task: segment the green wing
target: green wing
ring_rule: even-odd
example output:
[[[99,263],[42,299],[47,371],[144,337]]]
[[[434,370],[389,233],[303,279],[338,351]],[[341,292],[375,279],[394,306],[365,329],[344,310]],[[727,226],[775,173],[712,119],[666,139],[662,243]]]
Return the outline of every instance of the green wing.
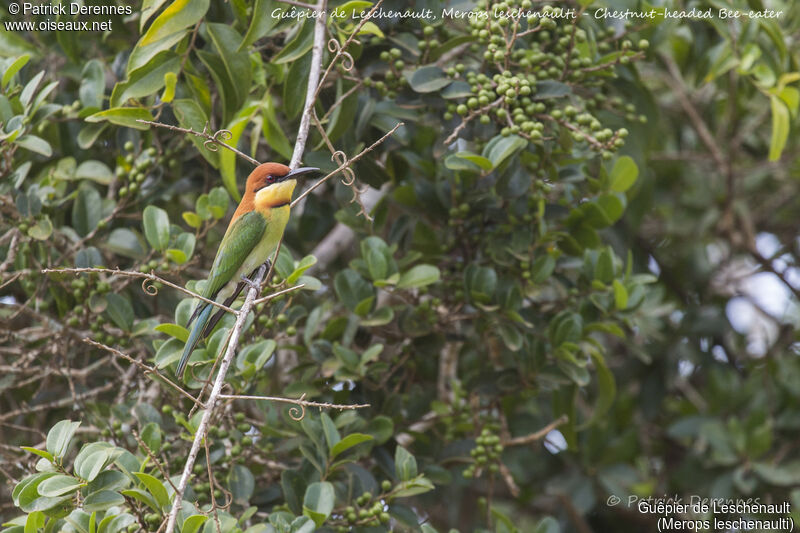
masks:
[[[264,217],[256,211],[252,211],[237,218],[225,235],[218,250],[202,295],[207,298],[212,299],[234,276],[248,256],[262,239],[267,225]]]

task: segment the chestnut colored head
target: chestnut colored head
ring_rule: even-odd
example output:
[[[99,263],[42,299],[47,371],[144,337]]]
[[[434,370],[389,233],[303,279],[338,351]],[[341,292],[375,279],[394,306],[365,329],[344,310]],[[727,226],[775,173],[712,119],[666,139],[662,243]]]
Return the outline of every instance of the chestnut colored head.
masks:
[[[288,166],[277,163],[265,163],[258,166],[249,176],[246,182],[245,192],[240,203],[231,220],[231,224],[240,216],[255,209],[261,211],[276,207],[282,207],[289,204],[296,183],[295,178],[305,173],[320,170],[316,168],[306,167],[291,170]]]
[[[282,181],[290,172],[290,168],[282,164],[269,162],[262,164],[254,169],[247,179],[246,183],[245,194],[254,193],[274,183]]]

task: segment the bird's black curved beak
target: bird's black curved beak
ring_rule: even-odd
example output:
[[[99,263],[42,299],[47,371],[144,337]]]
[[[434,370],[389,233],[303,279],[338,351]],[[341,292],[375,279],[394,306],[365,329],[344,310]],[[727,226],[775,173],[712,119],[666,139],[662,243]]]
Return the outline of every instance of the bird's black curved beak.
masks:
[[[299,176],[307,173],[319,171],[321,169],[314,167],[303,167],[292,170],[280,179],[280,181],[284,181],[284,180],[297,178]]]

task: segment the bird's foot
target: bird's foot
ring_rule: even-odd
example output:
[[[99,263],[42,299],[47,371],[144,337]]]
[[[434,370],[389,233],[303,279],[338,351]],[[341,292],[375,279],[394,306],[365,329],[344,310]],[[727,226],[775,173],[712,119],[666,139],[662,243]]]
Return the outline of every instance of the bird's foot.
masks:
[[[255,291],[260,291],[260,284],[256,283],[244,275],[241,276],[241,281],[250,288],[257,290]]]

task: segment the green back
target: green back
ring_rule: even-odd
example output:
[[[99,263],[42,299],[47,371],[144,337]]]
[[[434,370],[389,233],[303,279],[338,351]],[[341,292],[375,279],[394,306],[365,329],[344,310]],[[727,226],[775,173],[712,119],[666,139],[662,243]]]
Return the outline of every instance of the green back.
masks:
[[[263,237],[267,225],[265,218],[255,210],[241,216],[235,220],[224,236],[216,255],[203,294],[207,298],[213,298],[232,278],[252,251]]]

